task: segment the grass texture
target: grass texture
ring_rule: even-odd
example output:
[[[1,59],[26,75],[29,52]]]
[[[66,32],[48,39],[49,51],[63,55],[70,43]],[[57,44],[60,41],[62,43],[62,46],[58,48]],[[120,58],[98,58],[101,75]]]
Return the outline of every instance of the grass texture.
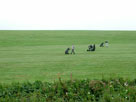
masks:
[[[70,74],[75,79],[87,79],[85,78],[93,79],[97,79],[113,77],[120,77],[132,79],[136,78],[136,31],[43,31],[29,31],[31,30],[25,31],[5,31],[1,30],[0,33],[0,83],[23,82],[27,80],[33,82],[36,80],[52,82],[58,79],[59,75],[62,79],[66,80],[70,79]],[[72,46],[73,43],[75,45],[75,49],[76,55],[65,55],[64,53],[65,49]],[[96,43],[96,52],[87,52],[88,45]],[[107,49],[106,47],[102,48],[99,47],[100,43],[106,40],[110,41],[109,42],[109,46]]]

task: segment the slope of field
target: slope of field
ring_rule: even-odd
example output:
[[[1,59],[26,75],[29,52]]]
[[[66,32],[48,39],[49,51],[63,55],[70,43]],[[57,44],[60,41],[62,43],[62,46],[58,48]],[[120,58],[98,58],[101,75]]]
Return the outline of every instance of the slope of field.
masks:
[[[89,78],[92,79],[100,79],[103,77],[114,77],[119,76],[132,79],[136,78],[136,31],[0,31],[0,82],[8,83],[10,82],[17,81],[22,82],[27,80],[32,81],[38,80],[45,81],[49,81],[51,82],[57,79],[59,75],[64,79],[69,79],[72,72],[72,78],[81,79]],[[74,55],[64,55],[64,52],[67,47],[71,47],[72,44],[74,44],[76,49],[75,48],[76,54]],[[88,45],[94,43],[96,44],[96,52],[87,52]],[[105,48],[100,48],[98,45],[106,40],[110,41],[109,42],[109,48],[103,47]]]

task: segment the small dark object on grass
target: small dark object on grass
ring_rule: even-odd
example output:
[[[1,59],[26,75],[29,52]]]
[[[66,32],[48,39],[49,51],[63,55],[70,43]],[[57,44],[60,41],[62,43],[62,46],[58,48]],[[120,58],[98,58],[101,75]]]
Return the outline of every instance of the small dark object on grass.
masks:
[[[100,45],[100,47],[104,47],[104,43],[102,42]]]
[[[69,49],[68,47],[65,51],[65,54],[69,54],[70,47]]]
[[[88,48],[87,51],[95,51],[95,44],[93,45],[88,46],[89,50]]]
[[[87,51],[91,51],[91,50],[93,47],[92,43],[90,46],[89,44]]]

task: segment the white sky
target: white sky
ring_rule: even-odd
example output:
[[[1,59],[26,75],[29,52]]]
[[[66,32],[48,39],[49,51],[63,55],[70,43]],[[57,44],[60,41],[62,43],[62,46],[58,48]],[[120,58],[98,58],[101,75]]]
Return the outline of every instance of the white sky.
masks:
[[[0,0],[0,30],[136,30],[136,0]]]

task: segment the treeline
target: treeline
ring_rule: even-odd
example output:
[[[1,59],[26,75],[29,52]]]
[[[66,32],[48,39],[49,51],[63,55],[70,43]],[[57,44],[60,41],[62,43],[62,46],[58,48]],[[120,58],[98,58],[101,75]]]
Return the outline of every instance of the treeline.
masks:
[[[50,83],[46,82],[36,81],[32,83],[28,82],[22,83],[13,83],[9,85],[10,84],[0,84],[0,102],[136,102],[136,79],[134,80],[129,80],[121,78],[116,78],[118,79],[111,79],[105,80],[107,79],[97,80],[88,80],[90,79],[84,80],[74,80],[62,81],[60,78],[58,82]]]

